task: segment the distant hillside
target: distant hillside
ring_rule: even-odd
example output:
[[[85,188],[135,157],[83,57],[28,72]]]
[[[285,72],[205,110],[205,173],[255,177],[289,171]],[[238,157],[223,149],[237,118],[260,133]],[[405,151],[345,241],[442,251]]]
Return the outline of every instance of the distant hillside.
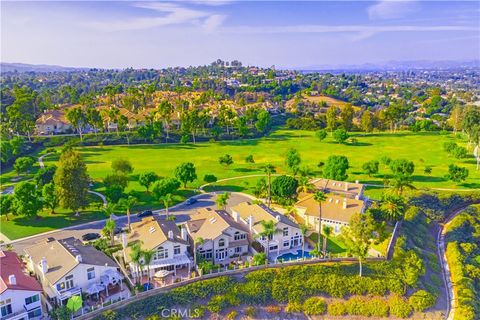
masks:
[[[356,65],[349,65],[345,64],[341,65],[315,65],[296,68],[297,69],[304,72],[325,71],[353,71],[357,72],[366,71],[394,71],[417,70],[448,70],[455,69],[476,68],[480,68],[480,60],[464,61],[439,61],[417,60],[412,61],[390,61],[383,63],[368,63]]]
[[[0,69],[2,73],[11,72],[55,72],[76,71],[87,70],[90,68],[85,68],[67,67],[52,65],[38,65],[18,63],[10,63],[0,62]]]

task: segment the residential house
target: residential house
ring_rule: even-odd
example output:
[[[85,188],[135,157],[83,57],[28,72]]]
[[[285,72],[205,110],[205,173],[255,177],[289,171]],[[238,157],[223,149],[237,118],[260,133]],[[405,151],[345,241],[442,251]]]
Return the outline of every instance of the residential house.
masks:
[[[248,229],[238,221],[235,221],[226,211],[220,210],[216,210],[209,208],[202,208],[190,216],[190,220],[186,222],[185,226],[190,236],[190,242],[193,249],[193,243],[203,238],[203,243],[197,245],[196,252],[205,259],[217,263],[226,264],[233,260],[237,259],[249,253],[249,244]]]
[[[65,117],[65,114],[63,110],[48,110],[41,114],[41,115],[36,121],[35,125],[37,133],[43,135],[67,133],[72,130],[72,126]]]
[[[41,297],[42,287],[38,281],[33,277],[27,274],[23,263],[14,251],[0,251],[0,305],[1,315],[0,319],[18,320],[37,319],[41,318],[43,314]]]
[[[123,239],[125,262],[129,265],[132,275],[136,277],[140,274],[147,274],[148,271],[152,277],[157,271],[164,270],[171,271],[175,276],[179,268],[189,272],[192,265],[192,261],[188,253],[188,242],[186,230],[180,230],[178,226],[172,221],[155,217],[149,217],[131,224],[131,232]],[[140,243],[142,250],[152,250],[155,252],[152,260],[147,268],[140,270],[139,266],[132,260],[131,255],[132,249],[131,244]]]
[[[118,272],[118,266],[112,259],[102,252],[89,245],[85,245],[78,239],[71,237],[66,239],[58,240],[51,238],[24,249],[26,256],[28,269],[35,274],[37,278],[41,283],[48,302],[53,305],[64,305],[70,297],[75,295],[99,293],[100,289],[107,297],[115,288],[122,288],[122,280],[123,276]],[[92,292],[92,288],[97,288],[97,292]]]
[[[267,239],[264,237],[257,238],[264,230],[261,220],[265,222],[271,221],[275,222],[278,232],[269,238],[268,244],[270,253],[279,255],[283,252],[295,249],[299,249],[302,247],[303,239],[300,229],[297,223],[294,222],[284,215],[270,209],[264,205],[254,204],[247,202],[243,202],[231,208],[232,215],[234,220],[242,223],[247,226],[253,238],[256,238],[258,242],[262,245],[264,249],[267,247]]]
[[[321,220],[323,225],[330,225],[335,233],[339,233],[342,227],[348,225],[351,218],[355,213],[363,213],[365,209],[366,203],[364,200],[355,198],[350,198],[346,195],[338,195],[333,193],[331,194],[327,194],[327,200],[321,203]],[[314,198],[314,194],[301,194],[298,201],[295,205],[298,216],[309,226],[315,230],[318,230],[320,218],[320,208],[318,203]]]
[[[317,190],[322,191],[326,193],[331,193],[344,196],[350,198],[363,199],[363,193],[365,188],[364,185],[359,183],[358,180],[355,183],[342,181],[338,181],[329,179],[317,178],[319,179],[314,179],[309,181],[314,185]]]

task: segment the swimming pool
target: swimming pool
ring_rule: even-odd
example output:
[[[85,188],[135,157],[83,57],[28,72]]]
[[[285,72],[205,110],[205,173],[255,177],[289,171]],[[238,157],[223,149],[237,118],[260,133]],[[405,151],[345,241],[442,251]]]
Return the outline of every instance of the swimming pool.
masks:
[[[280,260],[287,261],[292,260],[296,260],[300,258],[302,258],[302,250],[299,250],[295,253],[286,253],[279,256],[275,259]],[[309,252],[305,250],[304,258],[310,258],[312,257]]]

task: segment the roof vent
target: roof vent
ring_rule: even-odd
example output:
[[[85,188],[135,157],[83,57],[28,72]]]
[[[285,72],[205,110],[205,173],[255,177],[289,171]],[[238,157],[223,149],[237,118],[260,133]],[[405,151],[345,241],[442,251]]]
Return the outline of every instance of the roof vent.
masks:
[[[151,233],[155,232],[155,227],[153,226],[151,226],[149,230],[150,234]]]
[[[281,216],[280,215],[276,215],[276,220],[279,221],[281,220]]]
[[[17,281],[16,283],[16,278],[14,274],[10,275],[9,274],[8,280],[10,285],[16,285]]]
[[[169,239],[173,239],[173,232],[174,231],[170,230],[168,232],[168,237]]]
[[[75,256],[75,258],[78,263],[82,263],[83,260],[81,255],[79,254]]]
[[[213,217],[209,219],[210,223],[212,224],[216,222],[216,218],[214,217]]]
[[[333,201],[333,199],[331,198],[329,198],[329,202],[332,203]]]

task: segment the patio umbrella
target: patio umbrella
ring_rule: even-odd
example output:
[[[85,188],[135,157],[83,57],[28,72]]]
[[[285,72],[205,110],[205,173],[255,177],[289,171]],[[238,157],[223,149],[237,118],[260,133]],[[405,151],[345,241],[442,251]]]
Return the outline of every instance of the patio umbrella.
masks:
[[[76,312],[82,307],[83,303],[82,297],[78,295],[76,295],[69,298],[69,300],[67,302],[67,308],[74,313]]]

